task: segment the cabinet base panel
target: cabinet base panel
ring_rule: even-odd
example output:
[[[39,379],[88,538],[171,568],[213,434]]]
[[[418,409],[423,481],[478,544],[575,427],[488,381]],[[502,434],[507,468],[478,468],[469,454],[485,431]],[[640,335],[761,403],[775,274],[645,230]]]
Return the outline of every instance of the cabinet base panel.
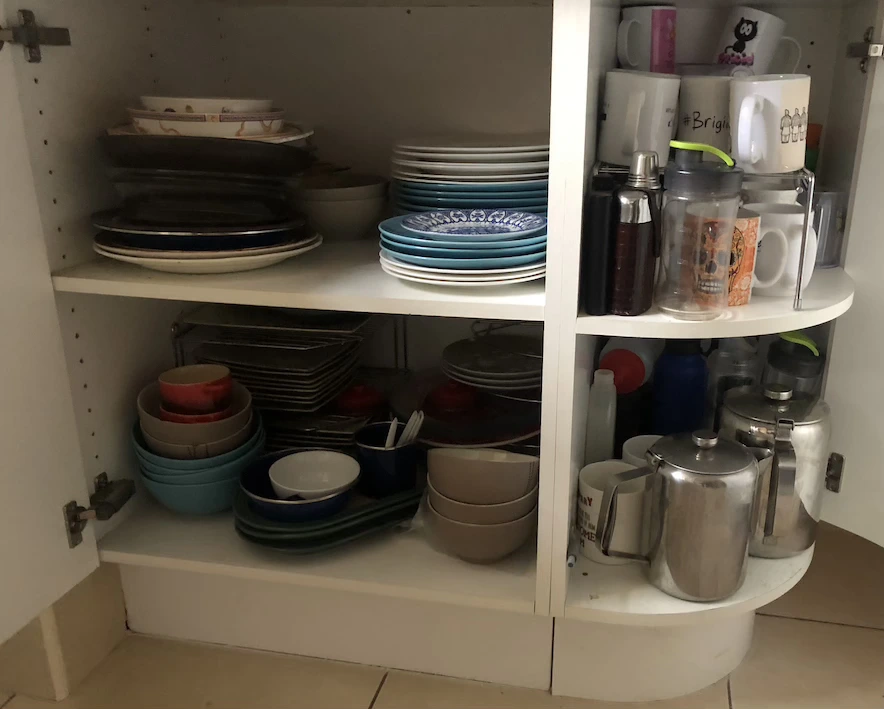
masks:
[[[707,620],[700,624],[659,627],[647,627],[601,624],[562,619],[556,619],[555,630],[552,694],[588,699],[630,702],[669,699],[696,692],[724,678],[742,662],[751,644],[754,621],[754,611],[714,621]]]
[[[165,569],[130,566],[120,566],[129,627],[139,633],[373,665],[539,689],[550,689],[552,655],[552,618],[490,610],[232,578]]]

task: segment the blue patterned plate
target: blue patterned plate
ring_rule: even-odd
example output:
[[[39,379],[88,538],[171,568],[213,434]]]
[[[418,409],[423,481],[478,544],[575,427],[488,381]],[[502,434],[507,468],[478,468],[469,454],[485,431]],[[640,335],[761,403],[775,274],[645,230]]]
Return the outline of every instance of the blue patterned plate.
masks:
[[[382,233],[392,237],[407,236],[413,238],[420,236],[426,240],[451,241],[464,242],[481,241],[486,242],[519,239],[532,236],[539,236],[546,231],[546,219],[533,214],[527,216],[543,219],[543,225],[533,231],[518,233],[509,232],[493,234],[489,233],[476,235],[472,234],[444,233],[440,234],[432,233],[423,234],[406,228],[403,224],[404,220],[418,215],[416,214],[407,214],[382,221],[378,227]]]
[[[545,243],[523,246],[482,249],[473,248],[473,244],[461,244],[461,248],[435,248],[431,246],[417,246],[403,244],[381,237],[381,247],[398,254],[409,254],[417,256],[464,259],[491,258],[545,253],[546,247]]]
[[[429,239],[415,235],[395,234],[381,229],[382,237],[388,241],[401,244],[434,248],[469,248],[473,249],[504,248],[539,245],[546,243],[548,237],[545,233],[539,235],[505,240],[485,241],[472,240],[468,241],[449,241],[433,239]]]
[[[394,260],[417,265],[440,268],[450,268],[460,270],[470,270],[490,268],[503,268],[533,264],[540,264],[545,262],[545,251],[535,254],[489,258],[464,259],[428,257],[392,252],[385,248],[381,248],[381,254]]]
[[[455,183],[443,183],[428,181],[419,181],[403,179],[393,180],[397,188],[426,192],[436,192],[444,194],[455,193],[497,193],[501,192],[512,193],[534,192],[541,191],[546,192],[548,188],[548,179],[514,182],[478,183],[471,184]]]
[[[440,236],[455,235],[479,237],[486,235],[520,235],[525,236],[538,233],[546,228],[547,222],[546,218],[531,213],[512,210],[496,209],[476,209],[470,210],[455,209],[430,211],[407,216],[402,221],[402,227],[421,235]]]
[[[396,196],[398,200],[415,206],[424,206],[426,210],[434,209],[471,208],[503,208],[517,210],[521,210],[525,207],[547,206],[547,197],[531,198],[512,197],[508,198],[492,198],[479,196],[469,197],[433,197],[405,194]]]

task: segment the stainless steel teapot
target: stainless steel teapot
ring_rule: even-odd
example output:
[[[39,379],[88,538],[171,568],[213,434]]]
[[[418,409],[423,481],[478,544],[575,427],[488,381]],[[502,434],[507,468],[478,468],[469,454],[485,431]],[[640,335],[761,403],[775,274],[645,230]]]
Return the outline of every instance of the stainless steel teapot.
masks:
[[[692,434],[680,434],[659,439],[647,453],[648,467],[612,475],[606,487],[599,515],[596,540],[597,548],[606,555],[648,561],[650,582],[667,594],[690,601],[714,601],[730,597],[744,582],[753,527],[753,505],[759,471],[755,456],[743,446],[733,441],[721,439],[712,431],[699,431]],[[618,488],[624,483],[641,478],[648,479],[643,522],[647,550],[617,550],[610,547],[616,521]]]
[[[761,388],[742,388],[729,391],[725,396],[721,417],[720,435],[743,444],[755,452],[760,461],[760,475],[756,504],[758,513],[749,555],[770,558],[782,558],[797,555],[814,544],[821,511],[823,490],[830,453],[831,424],[829,407],[825,402],[811,395],[794,393],[790,387],[780,384],[769,384]]]

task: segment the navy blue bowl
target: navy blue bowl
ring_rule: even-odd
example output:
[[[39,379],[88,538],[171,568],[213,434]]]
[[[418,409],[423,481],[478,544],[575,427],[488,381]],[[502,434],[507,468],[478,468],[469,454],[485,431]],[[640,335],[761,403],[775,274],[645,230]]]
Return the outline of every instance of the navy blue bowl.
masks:
[[[384,446],[390,426],[388,422],[367,425],[356,434],[357,455],[361,468],[359,489],[371,497],[383,497],[414,488],[416,481],[418,450],[414,444],[386,450]],[[396,438],[400,437],[405,427],[404,423],[398,423]]]
[[[276,496],[269,479],[269,469],[274,462],[295,451],[286,450],[260,457],[249,465],[240,475],[240,486],[247,498],[250,508],[257,514],[271,520],[283,522],[299,522],[314,521],[332,516],[346,507],[350,494],[350,490],[313,500],[280,500]]]

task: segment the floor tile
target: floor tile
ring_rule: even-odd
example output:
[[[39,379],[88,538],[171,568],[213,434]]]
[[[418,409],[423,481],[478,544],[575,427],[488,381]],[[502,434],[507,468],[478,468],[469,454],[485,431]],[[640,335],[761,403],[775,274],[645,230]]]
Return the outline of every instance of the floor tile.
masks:
[[[374,709],[595,709],[728,709],[726,680],[691,696],[669,701],[646,703],[611,703],[552,696],[547,692],[399,671],[390,671],[374,705]]]
[[[791,592],[760,610],[762,614],[822,621],[884,629],[884,602],[881,597],[884,586],[884,548],[832,525],[821,524],[813,561],[806,575]]]
[[[879,630],[847,627],[838,625],[759,616],[756,623],[753,645],[745,661],[731,676],[732,709],[882,709],[884,705],[884,632]]]
[[[96,671],[67,699],[59,703],[43,702],[15,696],[4,709],[167,709],[206,707],[214,709],[257,707],[264,709],[343,708],[368,709],[385,672],[383,669],[297,657],[230,649],[135,636],[125,639]]]

